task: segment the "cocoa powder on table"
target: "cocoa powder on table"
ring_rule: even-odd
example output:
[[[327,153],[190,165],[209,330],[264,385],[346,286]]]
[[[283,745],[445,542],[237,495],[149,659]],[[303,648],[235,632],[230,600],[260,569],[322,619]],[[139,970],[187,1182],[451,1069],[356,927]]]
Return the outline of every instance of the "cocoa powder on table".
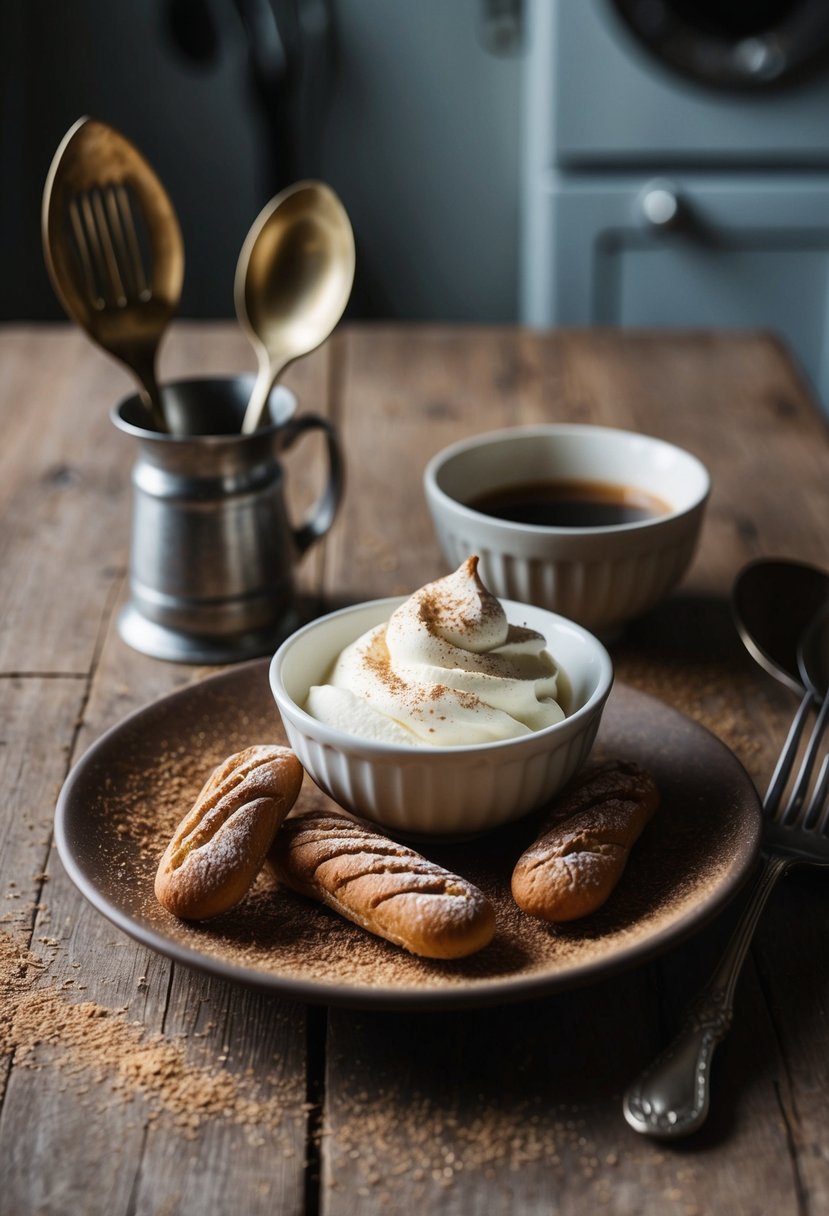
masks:
[[[165,1113],[185,1136],[194,1135],[206,1120],[218,1118],[243,1128],[250,1138],[260,1138],[264,1132],[275,1133],[291,1110],[304,1120],[306,1108],[294,1086],[276,1076],[267,1077],[268,1095],[263,1097],[260,1078],[228,1071],[213,1062],[209,1068],[190,1061],[186,1037],[148,1033],[141,1023],[128,1021],[125,1008],[113,1009],[92,1001],[74,1001],[68,988],[49,979],[48,964],[9,935],[0,930],[0,1056],[14,1056],[15,1066],[33,1069],[56,1068],[66,1077],[79,1101],[92,1092],[98,1101],[104,1091],[114,1100],[128,1101],[137,1095],[145,1100],[150,1121]]]

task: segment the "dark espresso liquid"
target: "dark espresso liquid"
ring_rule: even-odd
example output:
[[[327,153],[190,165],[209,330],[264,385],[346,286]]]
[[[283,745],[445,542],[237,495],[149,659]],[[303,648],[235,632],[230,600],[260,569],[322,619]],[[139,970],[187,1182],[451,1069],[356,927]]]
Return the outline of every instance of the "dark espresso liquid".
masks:
[[[649,520],[670,512],[670,505],[640,488],[593,481],[561,480],[527,483],[504,487],[484,493],[468,501],[468,506],[485,514],[513,522],[541,526],[579,528],[614,526]]]

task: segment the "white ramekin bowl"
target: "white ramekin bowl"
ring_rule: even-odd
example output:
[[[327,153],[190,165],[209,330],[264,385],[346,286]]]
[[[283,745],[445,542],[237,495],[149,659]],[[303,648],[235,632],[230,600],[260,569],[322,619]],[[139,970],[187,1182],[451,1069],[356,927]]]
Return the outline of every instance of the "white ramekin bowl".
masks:
[[[498,596],[543,606],[602,634],[612,633],[622,624],[655,606],[679,583],[694,555],[710,486],[708,471],[695,456],[669,443],[646,435],[591,425],[551,424],[486,433],[468,438],[441,451],[428,463],[424,475],[425,495],[444,554],[453,569],[469,554],[479,554],[482,580]],[[668,504],[669,512],[641,522],[593,528],[550,527],[516,523],[487,515],[466,504],[480,494],[516,485],[555,480],[582,480],[638,487]]]
[[[311,685],[323,683],[333,662],[344,647],[367,630],[388,619],[401,598],[374,601],[346,608],[313,621],[289,637],[275,653],[270,668],[271,688],[291,744],[303,766],[317,784],[344,808],[402,835],[457,836],[482,832],[521,816],[548,801],[584,762],[591,749],[613,678],[612,661],[602,644],[581,626],[549,612],[526,604],[503,602],[510,622],[539,630],[547,639],[547,648],[566,675],[565,720],[539,731],[503,742],[457,747],[406,747],[360,739],[318,722],[302,708]]]

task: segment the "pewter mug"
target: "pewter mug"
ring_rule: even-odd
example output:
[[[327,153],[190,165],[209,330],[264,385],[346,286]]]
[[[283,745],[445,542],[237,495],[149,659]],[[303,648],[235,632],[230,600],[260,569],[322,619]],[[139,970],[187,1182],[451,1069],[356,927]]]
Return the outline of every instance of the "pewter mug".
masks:
[[[343,464],[336,433],[328,421],[311,413],[296,417],[297,400],[290,391],[279,385],[269,397],[270,423],[245,436],[240,429],[253,384],[252,376],[183,380],[162,388],[165,415],[175,423],[169,434],[148,429],[146,412],[137,394],[121,402],[111,413],[115,426],[138,440],[138,455],[133,470],[133,515],[130,566],[131,598],[119,617],[119,633],[131,647],[157,658],[195,663],[225,663],[269,653],[298,623],[293,569],[304,553],[328,531],[336,515],[343,491]],[[329,469],[323,492],[300,526],[291,524],[284,500],[284,471],[278,456],[312,428],[324,432]]]

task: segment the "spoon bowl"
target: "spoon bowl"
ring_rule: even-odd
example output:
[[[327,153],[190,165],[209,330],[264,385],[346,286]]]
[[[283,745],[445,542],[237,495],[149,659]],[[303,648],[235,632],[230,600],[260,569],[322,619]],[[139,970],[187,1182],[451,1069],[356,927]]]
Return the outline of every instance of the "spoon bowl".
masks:
[[[156,350],[180,299],[184,265],[183,243],[177,217],[160,180],[135,146],[110,126],[84,116],[70,128],[56,151],[46,180],[42,213],[42,235],[46,264],[55,292],[68,315],[77,322],[97,345],[126,365],[135,377],[154,430],[168,430],[155,375]]]
[[[259,428],[273,384],[288,364],[318,347],[332,332],[345,310],[352,288],[356,261],[354,239],[347,213],[334,191],[322,182],[302,181],[277,194],[264,208],[252,226],[241,249],[236,271],[234,292],[237,317],[256,350],[260,369],[242,426],[243,434]]]
[[[798,668],[804,684],[818,702],[823,701],[829,688],[829,599],[818,611],[802,637],[798,649]]]
[[[743,568],[736,578],[732,593],[732,608],[737,629],[746,648],[759,665],[782,684],[798,695],[804,692],[804,682],[798,658],[801,640],[821,608],[829,602],[829,574],[808,564],[786,559],[759,559]]]

